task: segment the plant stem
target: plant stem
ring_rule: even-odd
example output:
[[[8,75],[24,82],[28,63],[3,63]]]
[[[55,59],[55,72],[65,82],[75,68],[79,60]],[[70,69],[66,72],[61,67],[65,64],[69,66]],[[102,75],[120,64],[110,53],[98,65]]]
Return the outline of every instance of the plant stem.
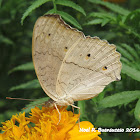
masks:
[[[53,0],[54,12],[57,13],[57,10],[55,0]]]

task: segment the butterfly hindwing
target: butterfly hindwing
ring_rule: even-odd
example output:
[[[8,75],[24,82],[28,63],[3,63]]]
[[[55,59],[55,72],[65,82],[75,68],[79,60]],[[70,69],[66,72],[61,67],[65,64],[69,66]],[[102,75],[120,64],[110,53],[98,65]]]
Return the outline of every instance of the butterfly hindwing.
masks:
[[[120,55],[117,51],[116,53],[116,48],[115,46],[108,43],[107,41],[101,40],[97,37],[92,38],[90,37],[86,37],[78,43],[74,48],[71,48],[69,53],[67,53],[63,61],[63,63],[60,69],[59,76],[57,80],[58,83],[57,88],[57,92],[63,92],[68,95],[72,97],[74,101],[83,100],[91,98],[99,94],[104,88],[108,84],[113,81],[120,80],[121,63],[120,62]]]

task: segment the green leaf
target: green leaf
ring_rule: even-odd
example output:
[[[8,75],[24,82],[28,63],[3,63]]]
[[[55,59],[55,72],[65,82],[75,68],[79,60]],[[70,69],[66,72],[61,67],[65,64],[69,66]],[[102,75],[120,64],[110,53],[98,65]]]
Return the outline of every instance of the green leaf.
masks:
[[[106,7],[111,10],[122,15],[127,15],[131,12],[123,8],[118,5],[107,2],[106,2],[99,0],[89,0],[87,1],[91,2],[95,4],[99,4]]]
[[[108,18],[114,20],[115,20],[115,15],[111,13],[103,13],[97,12],[93,12],[89,14],[88,18],[93,17],[104,18]]]
[[[130,61],[124,57],[122,55],[120,59],[123,63],[130,64]]]
[[[140,71],[136,70],[136,69],[129,66],[123,63],[122,68],[122,73],[126,74],[131,77],[131,78],[135,80],[140,81]]]
[[[70,23],[76,27],[82,30],[82,29],[81,25],[77,22],[77,20],[67,13],[66,12],[58,11],[57,10],[57,14],[61,15],[62,17],[63,18]]]
[[[140,122],[140,99],[139,99],[136,105],[134,113],[136,119]]]
[[[105,98],[99,102],[99,108],[101,109],[109,107],[112,107],[124,104],[126,104],[135,100],[138,98],[140,98],[140,90],[135,90],[137,91],[127,91],[121,92],[111,96],[109,96]]]
[[[102,23],[101,26],[105,26],[109,21],[110,23],[110,19],[106,18],[104,18]]]
[[[4,0],[0,0],[0,7],[1,9],[2,1]]]
[[[85,25],[95,25],[100,24],[104,21],[101,19],[96,19],[92,20],[84,24]]]
[[[133,11],[127,15],[124,21],[126,24],[130,24],[132,27],[132,25],[136,27],[136,29],[139,25],[140,11],[140,9],[137,9]]]
[[[117,46],[117,50],[121,53],[123,57],[125,57],[129,60],[134,61],[134,59],[130,53],[125,49],[119,46]]]
[[[23,22],[26,17],[34,10],[45,3],[50,1],[52,0],[36,0],[32,5],[28,7],[28,8],[24,13],[21,19],[21,23],[23,26]]]
[[[113,112],[104,112],[98,113],[98,115],[96,119],[95,126],[110,127],[114,127],[122,123],[122,121],[118,120],[117,122],[115,118],[116,118],[116,113],[112,111]]]
[[[121,46],[125,49],[127,49],[129,53],[133,55],[136,59],[139,59],[139,57],[136,50],[130,46],[126,44],[122,43]]]
[[[5,36],[1,35],[0,36],[0,42],[3,43],[7,44],[8,45],[14,45],[14,42],[12,40]]]
[[[36,79],[19,85],[17,86],[15,86],[9,89],[11,90],[8,91],[13,91],[23,89],[33,89],[40,88],[40,85],[38,80]]]
[[[54,14],[55,13],[55,9],[52,9],[50,10],[46,13],[43,15],[50,14]]]
[[[86,14],[83,8],[80,6],[71,1],[67,0],[57,0],[56,3],[57,4],[67,6],[72,8],[80,12],[84,15],[86,16]]]
[[[39,106],[37,107],[41,106],[42,108],[42,104],[43,106],[45,102],[49,100],[49,97],[45,97],[40,99],[34,99],[36,100],[29,103],[29,104],[25,106],[26,107],[22,109],[22,113],[23,112],[27,113],[31,111],[31,109],[35,107],[35,106]]]
[[[94,17],[101,18],[102,22],[101,21],[101,26],[104,26],[105,25],[112,20],[113,21],[115,21],[115,17],[114,14],[108,13],[107,13],[93,12],[91,13],[90,13],[88,17],[91,18],[89,17]],[[98,24],[98,20],[97,18],[97,22]],[[95,22],[94,19],[93,21]],[[100,22],[99,23],[100,25]]]
[[[10,74],[13,72],[18,71],[23,71],[21,70],[25,71],[30,70],[34,70],[34,67],[32,62],[28,62],[28,63],[20,65],[14,68],[7,73]]]

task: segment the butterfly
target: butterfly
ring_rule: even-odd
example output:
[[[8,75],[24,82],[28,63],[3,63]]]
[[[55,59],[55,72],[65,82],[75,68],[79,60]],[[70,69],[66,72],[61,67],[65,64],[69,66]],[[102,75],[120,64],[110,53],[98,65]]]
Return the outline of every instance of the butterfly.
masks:
[[[41,86],[45,92],[51,99],[48,103],[57,107],[57,105],[61,106],[65,106],[70,105],[74,107],[74,101],[87,100],[92,98],[96,96],[111,82],[120,80],[121,78],[120,74],[122,65],[120,61],[121,54],[116,51],[116,45],[110,44],[105,40],[101,40],[100,38],[96,37],[85,36],[83,33],[65,23],[59,15],[55,14],[49,14],[39,18],[36,22],[34,27],[32,41],[32,53],[33,61],[36,73]]]

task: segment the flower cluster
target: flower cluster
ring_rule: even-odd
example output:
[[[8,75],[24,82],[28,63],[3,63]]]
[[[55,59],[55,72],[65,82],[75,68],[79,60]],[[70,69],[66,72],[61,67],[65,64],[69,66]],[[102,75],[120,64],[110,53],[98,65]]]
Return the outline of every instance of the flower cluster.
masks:
[[[80,132],[79,129],[79,125],[77,124],[76,123],[79,117],[79,115],[78,114],[74,114],[70,111],[66,111],[66,107],[59,107],[59,110],[61,114],[61,119],[58,125],[59,117],[59,115],[57,110],[54,108],[50,108],[42,107],[42,109],[37,108],[39,107],[34,107],[36,108],[32,109],[29,117],[25,117],[25,112],[18,115],[13,115],[11,119],[12,120],[6,120],[8,121],[2,123],[3,125],[1,128],[2,132],[3,130],[4,132],[0,134],[0,140],[59,140],[86,140],[102,140],[98,135],[101,133],[97,131],[95,132]],[[84,122],[80,122],[80,127],[85,129],[90,128],[94,128],[94,127],[91,123],[87,121],[82,121]]]

